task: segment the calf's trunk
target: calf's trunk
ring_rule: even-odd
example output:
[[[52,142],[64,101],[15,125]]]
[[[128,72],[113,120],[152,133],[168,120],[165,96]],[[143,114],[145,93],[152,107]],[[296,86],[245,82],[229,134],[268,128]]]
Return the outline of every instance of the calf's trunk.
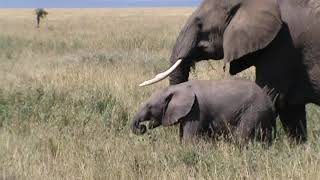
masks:
[[[143,120],[139,117],[137,115],[134,119],[133,124],[132,122],[131,128],[134,134],[139,135],[145,134],[147,130],[146,126],[142,124],[139,124],[145,120]]]

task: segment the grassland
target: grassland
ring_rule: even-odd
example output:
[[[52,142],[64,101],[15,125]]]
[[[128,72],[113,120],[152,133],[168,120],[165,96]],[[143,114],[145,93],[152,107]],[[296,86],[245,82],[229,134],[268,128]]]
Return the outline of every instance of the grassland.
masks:
[[[0,179],[173,179],[319,179],[320,170],[319,107],[308,105],[309,143],[303,146],[290,146],[281,129],[278,132],[278,137],[274,145],[268,150],[261,148],[259,144],[252,145],[241,151],[232,145],[221,142],[214,144],[202,142],[195,144],[179,145],[177,127],[156,129],[144,136],[134,136],[129,129],[131,119],[140,106],[154,90],[165,87],[169,82],[162,82],[151,87],[139,88],[138,84],[168,67],[168,58],[180,28],[193,9],[116,9],[66,10],[48,9],[49,15],[43,22],[40,29],[36,28],[34,12],[30,9],[0,10]],[[223,72],[221,62],[200,62],[192,73],[192,79],[219,79],[234,78]],[[254,68],[241,73],[238,77],[253,79]]]

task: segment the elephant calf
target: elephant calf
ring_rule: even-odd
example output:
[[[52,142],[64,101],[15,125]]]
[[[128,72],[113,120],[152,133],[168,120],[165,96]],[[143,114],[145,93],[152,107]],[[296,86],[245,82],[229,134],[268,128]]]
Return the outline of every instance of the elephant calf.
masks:
[[[272,133],[275,123],[276,116],[275,115],[272,101],[269,97],[266,88],[262,89],[253,82],[245,80],[230,80],[212,81],[200,80],[198,81],[190,81],[168,87],[161,91],[156,93],[149,99],[135,116],[132,125],[133,132],[138,135],[146,133],[147,128],[140,122],[149,121],[149,129],[155,128],[161,125],[168,126],[180,123],[180,139],[183,140],[191,139],[196,136],[206,136],[216,138],[221,136],[231,138],[240,144],[242,144],[255,137],[267,143],[271,143],[273,138]]]

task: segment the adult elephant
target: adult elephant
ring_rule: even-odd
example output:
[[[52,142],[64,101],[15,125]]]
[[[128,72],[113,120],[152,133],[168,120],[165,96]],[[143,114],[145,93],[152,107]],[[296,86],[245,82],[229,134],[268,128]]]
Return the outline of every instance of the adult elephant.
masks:
[[[212,59],[223,59],[226,63],[230,63],[229,74],[234,75],[252,66],[256,66],[256,82],[260,87],[267,86],[276,90],[274,94],[280,94],[276,107],[285,131],[290,137],[299,142],[307,140],[306,110],[305,105],[310,102],[320,105],[320,0],[208,0],[204,0],[200,6],[191,16],[180,33],[173,49],[170,61],[173,66],[167,71],[158,75],[154,79],[144,82],[141,86],[151,84],[170,76],[170,85],[181,83],[188,80],[190,66],[197,61]]]

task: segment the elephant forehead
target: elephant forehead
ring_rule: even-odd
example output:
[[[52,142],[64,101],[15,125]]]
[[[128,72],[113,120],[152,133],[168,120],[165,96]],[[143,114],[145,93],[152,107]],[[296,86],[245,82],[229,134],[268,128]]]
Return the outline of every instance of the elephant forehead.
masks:
[[[166,93],[168,88],[164,88],[166,89],[157,90],[151,95],[147,102],[150,104],[153,104],[159,102],[164,97]]]
[[[209,9],[213,7],[216,8],[226,8],[231,7],[237,4],[238,4],[244,0],[207,0],[203,1],[203,2],[200,7],[204,9],[200,9],[203,10],[205,10],[207,8]]]

